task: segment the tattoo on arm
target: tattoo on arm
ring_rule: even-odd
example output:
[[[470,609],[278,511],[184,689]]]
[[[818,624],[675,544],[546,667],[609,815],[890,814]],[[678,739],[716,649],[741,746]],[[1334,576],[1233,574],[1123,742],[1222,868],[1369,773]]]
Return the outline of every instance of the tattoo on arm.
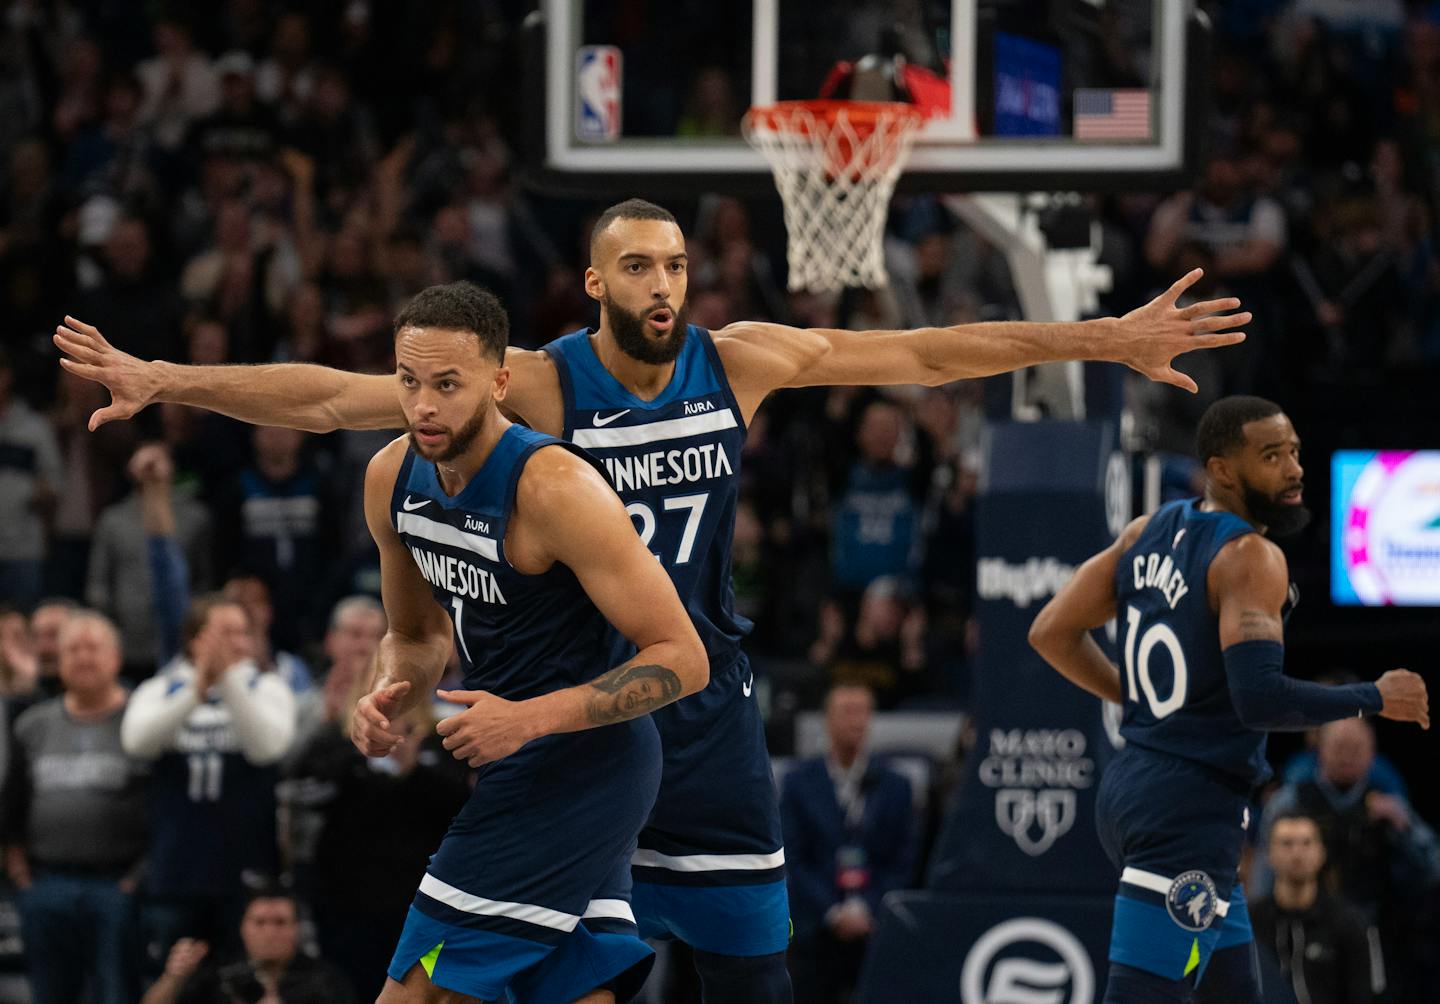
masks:
[[[675,700],[682,690],[682,684],[674,671],[659,665],[630,665],[617,668],[591,682],[592,693],[587,696],[587,709],[589,720],[596,725],[612,724],[628,720],[650,712]]]
[[[1246,609],[1241,612],[1239,627],[1241,641],[1262,640],[1279,641],[1283,639],[1283,625],[1279,616],[1272,612],[1253,609]]]

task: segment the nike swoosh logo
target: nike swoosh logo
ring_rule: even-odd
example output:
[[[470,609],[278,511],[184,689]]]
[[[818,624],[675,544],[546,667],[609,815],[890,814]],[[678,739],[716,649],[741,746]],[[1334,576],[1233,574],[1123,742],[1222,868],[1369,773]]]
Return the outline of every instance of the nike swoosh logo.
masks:
[[[749,679],[742,686],[743,695],[747,697],[751,696],[753,684],[753,671]]]
[[[428,499],[421,499],[417,504],[412,504],[412,498],[408,494],[406,498],[402,503],[402,508],[406,511],[413,511],[423,507],[431,501]]]
[[[602,427],[629,413],[631,409],[627,409],[602,419],[598,414],[594,415],[592,420],[595,427]]]

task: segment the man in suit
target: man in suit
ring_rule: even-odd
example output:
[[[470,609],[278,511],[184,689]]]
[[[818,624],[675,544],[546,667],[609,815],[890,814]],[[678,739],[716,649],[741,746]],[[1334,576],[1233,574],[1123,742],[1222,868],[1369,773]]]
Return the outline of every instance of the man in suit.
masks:
[[[791,955],[797,1004],[847,1002],[852,996],[883,895],[908,884],[913,866],[913,805],[909,781],[866,751],[875,698],[867,687],[841,683],[830,690],[825,705],[829,753],[801,762],[785,780],[780,802],[794,931]]]

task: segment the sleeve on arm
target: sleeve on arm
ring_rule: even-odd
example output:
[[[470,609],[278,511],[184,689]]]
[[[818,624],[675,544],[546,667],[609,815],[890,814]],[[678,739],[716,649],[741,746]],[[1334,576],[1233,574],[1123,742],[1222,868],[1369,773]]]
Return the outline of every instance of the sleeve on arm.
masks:
[[[1246,727],[1266,731],[1300,731],[1347,717],[1378,713],[1383,705],[1378,689],[1372,682],[1330,686],[1299,680],[1286,676],[1283,671],[1283,646],[1276,641],[1256,640],[1229,646],[1223,654],[1231,696],[1240,719]]]
[[[147,541],[147,550],[151,573],[159,665],[167,664],[179,651],[181,628],[189,602],[187,561],[174,537],[151,536]]]
[[[185,720],[200,701],[193,679],[184,681],[172,689],[175,677],[157,675],[142,683],[131,697],[122,720],[121,731],[122,746],[127,754],[142,759],[156,759],[174,739]]]
[[[289,686],[273,673],[245,673],[236,668],[225,674],[218,686],[219,693],[231,712],[232,724],[246,759],[259,767],[277,763],[288,750],[295,734],[297,714],[295,698]]]

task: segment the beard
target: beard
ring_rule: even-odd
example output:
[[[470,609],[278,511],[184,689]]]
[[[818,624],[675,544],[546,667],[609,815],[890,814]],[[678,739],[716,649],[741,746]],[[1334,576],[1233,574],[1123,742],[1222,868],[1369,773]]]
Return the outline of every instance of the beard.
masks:
[[[1247,485],[1244,489],[1244,503],[1253,520],[1266,528],[1267,535],[1274,538],[1286,538],[1297,534],[1309,524],[1312,514],[1303,504],[1289,504],[1279,500],[1279,495],[1267,495]],[[1284,491],[1294,490],[1303,486],[1288,486]]]
[[[618,346],[625,355],[642,363],[657,365],[671,363],[678,357],[685,343],[687,332],[688,306],[683,306],[678,312],[668,307],[654,308],[643,314],[631,312],[619,306],[607,295],[603,300],[607,319]],[[658,341],[646,333],[647,318],[657,309],[669,310],[672,316],[672,326],[669,334]]]
[[[430,462],[445,462],[453,460],[465,452],[473,443],[486,424],[489,408],[482,408],[463,426],[457,431],[451,432],[449,443],[438,451],[432,454],[419,440],[413,429],[408,430],[412,449],[421,457]]]

